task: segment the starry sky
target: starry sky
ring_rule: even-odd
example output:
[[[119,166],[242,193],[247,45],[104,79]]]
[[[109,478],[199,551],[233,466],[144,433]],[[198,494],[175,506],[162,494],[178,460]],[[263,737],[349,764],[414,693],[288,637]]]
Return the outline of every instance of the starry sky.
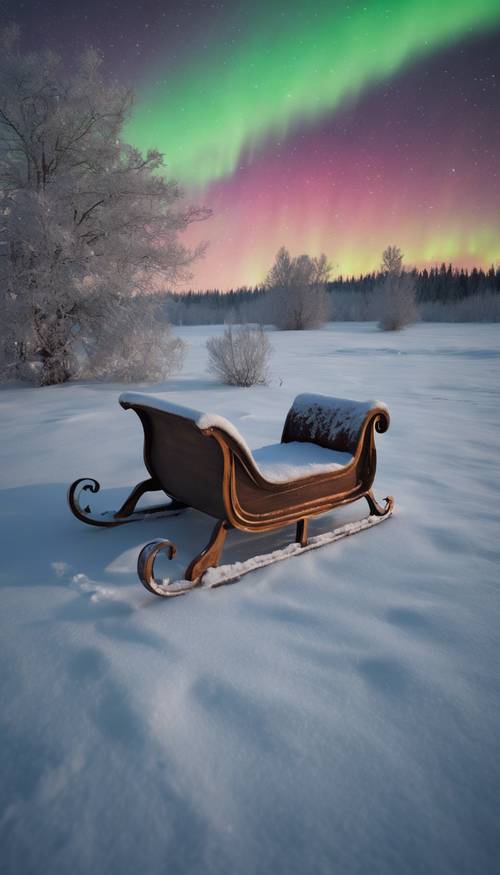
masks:
[[[207,255],[194,270],[192,288],[227,288],[262,282],[278,248],[285,244],[293,254],[326,252],[337,276],[376,270],[386,244],[400,245],[408,265],[429,266],[444,261],[467,267],[500,264],[500,3],[496,0],[350,0],[244,0],[220,2],[150,0],[117,2],[74,0],[0,0],[0,19],[20,23],[25,48],[49,47],[59,53],[68,65],[86,44],[101,49],[107,74],[134,86],[136,101],[124,138],[142,149],[157,147],[165,154],[166,173],[181,182],[187,201],[212,207],[213,217],[186,232],[186,243],[208,242]]]

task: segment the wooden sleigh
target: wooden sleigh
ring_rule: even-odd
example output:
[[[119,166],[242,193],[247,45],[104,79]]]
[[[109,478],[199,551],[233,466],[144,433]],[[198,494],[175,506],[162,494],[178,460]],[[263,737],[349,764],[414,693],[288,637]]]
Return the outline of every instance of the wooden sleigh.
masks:
[[[144,428],[144,463],[151,477],[136,486],[118,511],[96,515],[79,503],[83,492],[99,492],[99,482],[86,478],[76,480],[70,488],[68,497],[70,508],[78,519],[95,526],[113,526],[139,519],[177,514],[190,507],[206,513],[217,521],[208,543],[187,566],[182,580],[172,582],[157,579],[154,574],[155,559],[162,550],[171,558],[176,554],[175,544],[169,540],[155,540],[143,548],[138,558],[138,572],[141,582],[149,591],[162,596],[180,595],[200,584],[218,585],[232,581],[248,571],[339,539],[375,525],[391,515],[394,502],[392,497],[387,497],[382,507],[371,492],[376,470],[375,432],[382,433],[388,429],[390,420],[386,406],[378,401],[361,403],[319,395],[298,395],[287,415],[280,443],[251,451],[235,427],[225,418],[186,408],[148,394],[124,393],[119,398],[122,408],[135,410]],[[288,548],[235,565],[217,568],[228,530],[233,527],[246,532],[266,532],[292,524],[296,523],[296,542]],[[362,520],[313,538],[308,537],[308,519],[360,499],[367,499],[370,515]],[[136,505],[143,494],[162,490],[169,499],[168,503],[136,511]]]

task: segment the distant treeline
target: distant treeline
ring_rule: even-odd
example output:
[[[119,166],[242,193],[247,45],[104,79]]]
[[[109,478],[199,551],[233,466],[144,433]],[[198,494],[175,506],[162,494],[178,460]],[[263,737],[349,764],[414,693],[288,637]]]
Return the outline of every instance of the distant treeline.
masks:
[[[500,267],[496,269],[492,266],[486,272],[482,269],[474,268],[470,271],[462,269],[456,269],[451,264],[447,265],[443,263],[439,268],[424,269],[420,271],[415,269],[408,272],[415,278],[417,302],[439,301],[444,302],[462,300],[470,296],[493,292],[500,292]],[[380,283],[383,274],[374,272],[363,276],[346,278],[341,277],[327,284],[329,291],[340,291],[369,292],[374,290]]]
[[[443,264],[438,268],[408,271],[415,281],[416,299],[421,320],[474,321],[473,314],[477,312],[479,321],[497,321],[500,306],[500,268],[486,270],[474,268],[470,271]],[[214,288],[205,291],[169,292],[160,292],[157,296],[167,319],[174,324],[219,324],[225,321],[244,322],[271,322],[269,311],[269,291],[258,286],[232,289],[226,292]],[[377,292],[384,278],[382,273],[375,272],[357,277],[340,277],[327,283],[326,289],[331,295],[331,318],[341,321],[348,320],[374,320],[378,319]]]

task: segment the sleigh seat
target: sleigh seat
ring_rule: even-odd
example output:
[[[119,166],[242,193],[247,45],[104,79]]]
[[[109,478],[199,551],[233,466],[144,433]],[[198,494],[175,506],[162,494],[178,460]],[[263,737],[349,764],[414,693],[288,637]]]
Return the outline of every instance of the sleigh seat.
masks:
[[[223,417],[181,406],[161,397],[126,391],[118,400],[124,409],[133,409],[141,421],[144,432],[144,461],[151,478],[138,485],[118,512],[94,516],[88,507],[82,508],[78,497],[83,490],[97,492],[100,486],[95,480],[79,479],[70,488],[69,505],[78,518],[93,525],[115,525],[152,514],[177,513],[190,506],[218,520],[209,542],[184,571],[186,581],[198,581],[205,571],[218,563],[228,529],[232,527],[248,532],[267,532],[296,522],[296,541],[305,547],[308,541],[308,522],[310,518],[365,497],[372,515],[382,517],[392,512],[393,498],[386,498],[384,507],[378,504],[371,491],[376,469],[375,434],[388,430],[390,420],[387,406],[380,402],[360,402],[313,394],[302,394],[296,397],[286,417],[280,442],[251,451],[235,426]],[[151,549],[144,548],[139,565],[139,574],[144,585],[153,592],[159,592],[153,573],[154,558],[162,548],[174,555],[175,547],[170,541],[157,541]],[[167,494],[170,504],[135,512],[137,501],[145,492],[158,490]]]

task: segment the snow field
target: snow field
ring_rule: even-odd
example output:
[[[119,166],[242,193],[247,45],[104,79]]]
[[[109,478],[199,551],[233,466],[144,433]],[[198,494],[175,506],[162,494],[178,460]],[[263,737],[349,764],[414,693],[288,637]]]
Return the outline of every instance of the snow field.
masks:
[[[149,595],[137,581],[135,566],[139,549],[152,538],[168,537],[178,544],[179,570],[206,541],[213,522],[197,512],[100,531],[77,523],[64,504],[67,485],[78,476],[96,476],[103,490],[90,498],[94,509],[112,509],[144,475],[140,422],[116,403],[125,386],[88,383],[38,389],[4,387],[0,392],[1,570],[0,844],[3,873],[121,873],[227,875],[234,873],[444,875],[495,873],[499,857],[499,538],[500,326],[420,324],[392,336],[366,324],[330,324],[322,331],[273,333],[272,384],[250,389],[223,387],[206,374],[205,338],[224,329],[197,326],[177,331],[191,344],[183,374],[163,385],[129,388],[163,394],[173,402],[218,413],[234,423],[251,448],[277,442],[291,400],[301,391],[387,402],[391,415],[390,431],[380,436],[375,496],[395,495],[395,517],[370,531],[255,572],[234,585],[164,601]],[[285,545],[288,533],[259,536],[230,532],[223,560],[234,563]],[[314,521],[313,536],[367,514],[365,501]]]

